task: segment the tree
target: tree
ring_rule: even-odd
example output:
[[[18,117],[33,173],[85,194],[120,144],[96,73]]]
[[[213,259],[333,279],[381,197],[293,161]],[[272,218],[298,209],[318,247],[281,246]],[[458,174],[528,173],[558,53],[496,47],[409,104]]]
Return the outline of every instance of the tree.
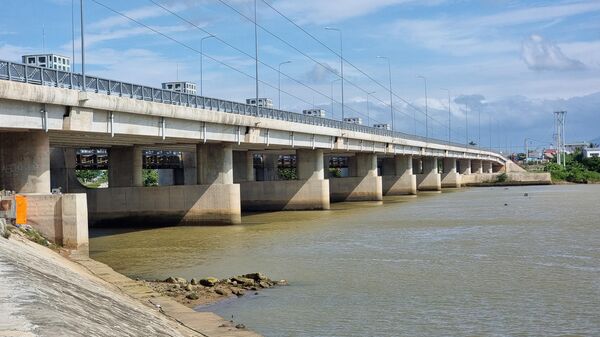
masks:
[[[158,170],[154,169],[146,169],[144,170],[143,171],[143,180],[144,186],[158,186]]]

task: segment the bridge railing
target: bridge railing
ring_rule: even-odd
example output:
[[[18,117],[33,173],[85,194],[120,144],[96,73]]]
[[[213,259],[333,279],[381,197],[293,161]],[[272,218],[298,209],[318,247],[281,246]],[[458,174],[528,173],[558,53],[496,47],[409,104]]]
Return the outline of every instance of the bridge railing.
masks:
[[[305,115],[298,113],[263,107],[258,108],[253,105],[183,93],[162,89],[86,75],[85,82],[85,90],[103,94],[142,100],[225,112],[273,119],[358,132],[434,143],[444,145],[483,150],[478,147],[408,134],[400,132],[366,126],[325,118]],[[82,75],[69,72],[7,61],[0,60],[0,79],[26,83],[78,90],[82,90]]]

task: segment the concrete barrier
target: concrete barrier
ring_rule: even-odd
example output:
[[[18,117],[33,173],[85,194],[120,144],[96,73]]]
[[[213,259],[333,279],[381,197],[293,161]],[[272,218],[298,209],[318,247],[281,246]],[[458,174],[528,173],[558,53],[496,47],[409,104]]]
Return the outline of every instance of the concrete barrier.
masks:
[[[241,206],[243,211],[265,211],[288,210],[305,210],[330,209],[329,190],[329,180],[311,179],[308,180],[265,181],[251,182],[240,182],[240,186]]]
[[[367,176],[363,177],[353,177],[333,178],[329,179],[330,200],[333,202],[348,201],[380,201],[383,199],[382,186],[382,178],[379,176]]]
[[[241,223],[240,194],[240,188],[238,184],[215,184],[211,185],[190,185],[147,187],[123,187],[88,190],[88,205],[90,225],[147,226],[190,225],[228,225]]]
[[[468,186],[488,185],[492,184],[499,185],[543,185],[552,184],[550,173],[514,172],[510,172],[508,173],[490,173],[463,175],[461,178],[463,185]],[[506,180],[503,182],[498,182],[498,176],[502,174],[506,174]]]
[[[77,249],[88,244],[88,219],[86,194],[26,194],[28,203],[27,216],[27,223],[42,234],[46,238],[51,241],[67,248]]]
[[[441,187],[444,188],[460,188],[462,183],[461,175],[454,171],[452,172],[442,173],[441,176]]]

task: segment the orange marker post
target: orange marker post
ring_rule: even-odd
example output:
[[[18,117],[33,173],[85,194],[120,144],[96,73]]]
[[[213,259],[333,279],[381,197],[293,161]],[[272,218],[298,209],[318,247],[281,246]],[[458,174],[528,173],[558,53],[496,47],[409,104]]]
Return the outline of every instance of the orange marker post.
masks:
[[[25,196],[19,195],[15,195],[16,209],[16,224],[23,225],[27,224],[27,210],[28,204],[27,199]]]

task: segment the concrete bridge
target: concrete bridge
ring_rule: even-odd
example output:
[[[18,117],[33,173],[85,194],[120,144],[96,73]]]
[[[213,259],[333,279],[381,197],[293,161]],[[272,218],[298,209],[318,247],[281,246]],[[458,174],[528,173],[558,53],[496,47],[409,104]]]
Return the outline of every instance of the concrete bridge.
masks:
[[[475,180],[490,179],[496,172],[512,170],[500,154],[472,147],[327,119],[253,106],[92,77],[87,77],[83,92],[81,75],[0,61],[0,188],[30,195],[30,220],[39,224],[52,223],[46,231],[49,236],[78,245],[87,237],[87,215],[90,223],[147,224],[240,224],[242,210],[284,210],[329,209],[330,202],[381,200],[384,195],[416,194],[420,191],[439,191],[443,188],[457,188],[470,176],[478,176]],[[75,151],[79,148],[108,148],[108,188],[86,190],[75,178]],[[143,187],[143,150],[169,150],[182,152],[182,166],[167,186]],[[293,159],[297,179],[283,181],[277,174],[281,156]],[[342,157],[345,164],[342,176],[337,178],[341,170],[330,172],[330,164]],[[62,188],[63,195],[50,195],[51,188]],[[262,160],[259,168],[254,161],[258,156]]]

